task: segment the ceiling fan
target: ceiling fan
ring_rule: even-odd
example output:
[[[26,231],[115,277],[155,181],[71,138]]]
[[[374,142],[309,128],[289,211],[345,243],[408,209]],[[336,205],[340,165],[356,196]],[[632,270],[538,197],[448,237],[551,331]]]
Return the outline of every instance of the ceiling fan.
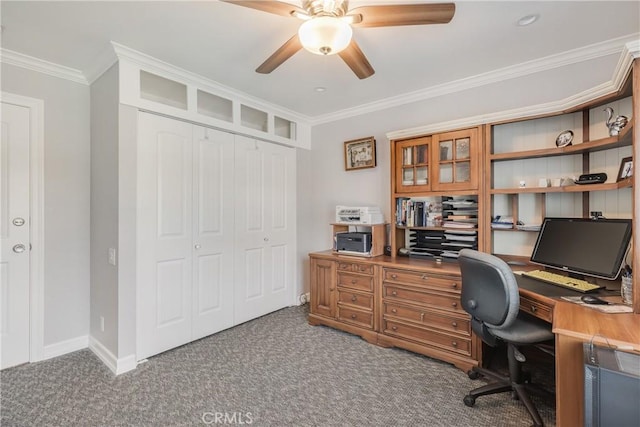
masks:
[[[357,7],[349,11],[348,0],[302,0],[302,7],[279,1],[221,0],[225,2],[283,16],[299,18],[304,21],[299,28],[298,33],[286,42],[255,70],[259,73],[268,74],[274,70],[302,48],[319,55],[327,55],[338,54],[360,80],[374,75],[374,70],[352,36],[352,27],[374,27],[449,23],[455,12],[455,3],[398,4]]]

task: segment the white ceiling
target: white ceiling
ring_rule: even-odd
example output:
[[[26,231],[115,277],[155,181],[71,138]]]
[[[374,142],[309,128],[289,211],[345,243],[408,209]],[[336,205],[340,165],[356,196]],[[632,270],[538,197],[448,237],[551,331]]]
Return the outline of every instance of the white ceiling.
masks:
[[[312,120],[321,116],[484,74],[600,43],[620,39],[606,45],[622,45],[631,39],[638,39],[640,31],[640,1],[559,2],[523,1],[495,2],[473,1],[456,2],[456,12],[450,24],[377,28],[354,28],[354,36],[376,72],[372,77],[360,81],[338,56],[321,57],[301,50],[269,75],[255,73],[255,68],[296,32],[301,21],[215,1],[125,1],[121,2],[105,1],[38,2],[1,0],[2,48],[75,69],[89,75],[109,50],[113,41],[204,77],[297,113]],[[516,25],[517,19],[530,14],[540,14],[540,19],[532,25],[523,28]],[[394,1],[351,0],[351,6],[391,3]],[[424,3],[424,1],[407,0],[394,3]],[[313,90],[319,86],[327,89],[322,94]],[[598,52],[597,46],[589,52]]]

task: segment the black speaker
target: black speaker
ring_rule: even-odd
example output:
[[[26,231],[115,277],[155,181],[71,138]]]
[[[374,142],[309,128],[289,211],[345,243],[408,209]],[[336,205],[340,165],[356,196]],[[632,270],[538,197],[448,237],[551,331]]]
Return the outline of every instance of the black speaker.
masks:
[[[602,183],[606,182],[607,178],[607,174],[605,173],[595,173],[591,174],[586,174],[580,175],[579,179],[574,182],[577,184],[591,184]]]

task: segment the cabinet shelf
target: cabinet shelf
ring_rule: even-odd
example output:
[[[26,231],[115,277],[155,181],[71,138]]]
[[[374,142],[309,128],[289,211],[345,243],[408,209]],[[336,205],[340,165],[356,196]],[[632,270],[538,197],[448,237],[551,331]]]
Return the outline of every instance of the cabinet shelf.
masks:
[[[492,161],[502,161],[526,159],[576,154],[600,151],[632,145],[632,131],[633,127],[631,124],[622,130],[621,134],[617,136],[609,137],[560,148],[551,148],[523,151],[492,154],[488,157]]]
[[[633,178],[627,178],[623,180],[615,183],[590,184],[586,185],[574,185],[559,187],[542,187],[520,188],[491,189],[491,194],[518,194],[529,193],[534,194],[557,193],[572,193],[598,191],[616,190],[618,189],[632,187],[633,185]]]
[[[394,225],[397,229],[406,230],[406,229],[413,230],[419,230],[442,231],[447,231],[451,232],[460,231],[477,231],[477,227],[470,228],[454,227],[432,226],[410,226],[398,225]]]

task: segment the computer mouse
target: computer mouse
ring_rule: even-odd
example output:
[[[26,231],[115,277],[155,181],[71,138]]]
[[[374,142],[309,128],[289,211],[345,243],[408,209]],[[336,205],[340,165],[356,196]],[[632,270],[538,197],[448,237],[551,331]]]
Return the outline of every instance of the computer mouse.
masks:
[[[581,298],[582,302],[586,303],[587,304],[609,304],[609,302],[602,299],[594,295],[583,295]]]

